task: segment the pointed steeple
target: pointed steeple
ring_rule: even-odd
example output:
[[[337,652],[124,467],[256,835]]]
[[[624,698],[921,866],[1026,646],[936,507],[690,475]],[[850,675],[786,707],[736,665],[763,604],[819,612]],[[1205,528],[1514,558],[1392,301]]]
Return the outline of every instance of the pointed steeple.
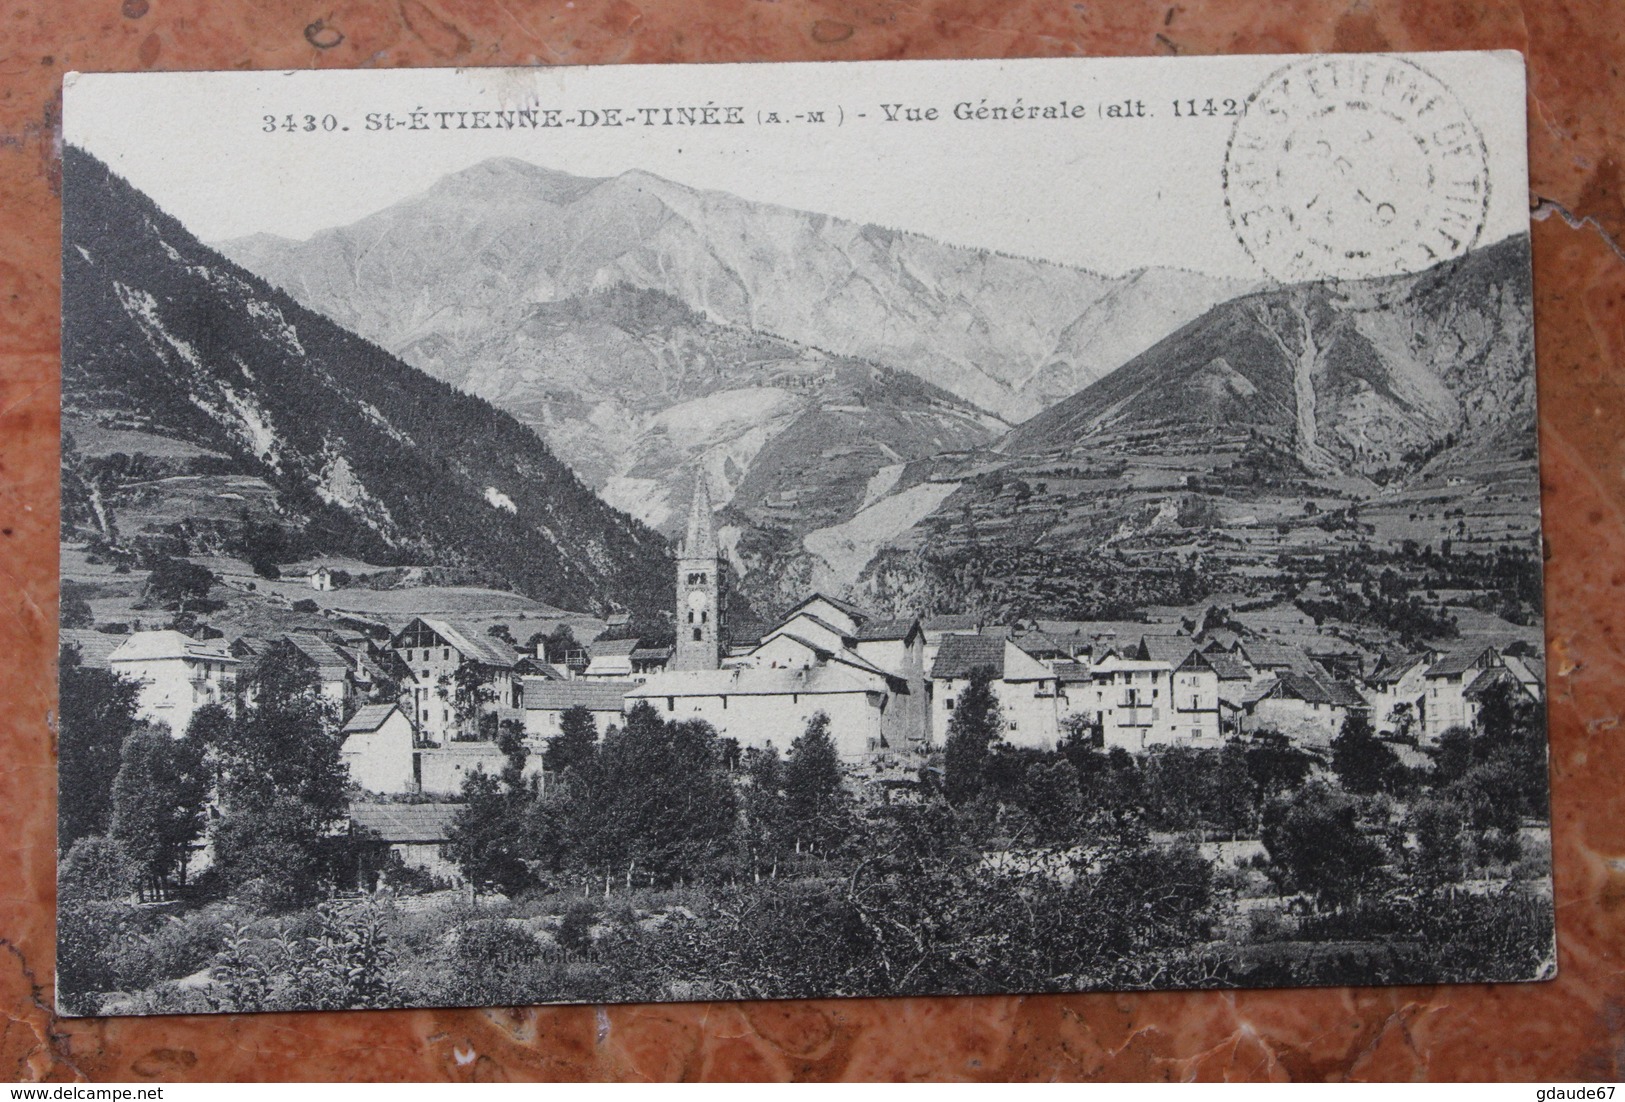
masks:
[[[699,468],[696,473],[695,485],[685,537],[680,554],[684,559],[714,559],[717,554],[717,542],[708,483],[704,470]]]

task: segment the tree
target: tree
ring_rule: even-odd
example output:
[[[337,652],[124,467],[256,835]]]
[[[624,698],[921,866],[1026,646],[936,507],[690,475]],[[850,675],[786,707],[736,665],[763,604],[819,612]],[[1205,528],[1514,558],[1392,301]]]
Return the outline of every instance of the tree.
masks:
[[[77,647],[63,647],[59,653],[58,766],[58,849],[64,855],[78,838],[106,832],[112,809],[112,789],[119,767],[121,745],[135,727],[140,685],[107,671],[83,666]]]
[[[1353,794],[1366,795],[1392,790],[1404,770],[1396,752],[1376,738],[1369,719],[1362,712],[1351,712],[1345,720],[1339,734],[1332,742],[1332,766],[1344,788]]]
[[[573,705],[560,715],[560,734],[548,740],[543,759],[545,768],[557,775],[590,760],[598,739],[595,721],[592,712],[583,705]]]
[[[156,887],[177,876],[183,881],[192,843],[200,836],[205,826],[204,809],[209,787],[202,744],[190,734],[177,740],[166,732],[149,729],[134,732],[123,744],[120,769],[114,784],[110,835],[122,845],[147,882]]]
[[[543,818],[552,834],[539,848],[555,852],[558,860],[578,869],[600,871],[631,882],[642,873],[663,884],[704,874],[726,853],[736,824],[737,808],[734,786],[722,764],[716,732],[702,720],[668,724],[645,702],[628,712],[625,726],[607,731],[590,759],[571,773],[568,783],[546,800]]]
[[[223,817],[215,823],[216,866],[227,886],[240,887],[252,880],[266,881],[267,902],[275,906],[294,906],[314,900],[326,882],[337,879],[346,867],[349,843],[342,827],[346,817],[348,772],[341,758],[334,710],[321,697],[314,669],[291,661],[279,647],[269,648],[243,678],[244,695],[255,703],[228,720],[204,708],[194,722],[219,771],[219,800]]]
[[[1028,766],[1023,783],[1023,805],[1030,815],[1040,843],[1065,843],[1074,840],[1083,808],[1078,772],[1070,761],[1063,757],[1055,757],[1046,762],[1035,762]]]
[[[1263,815],[1262,838],[1283,888],[1310,893],[1321,906],[1340,908],[1354,901],[1360,893],[1376,886],[1386,857],[1384,848],[1360,829],[1356,800],[1316,782],[1287,797],[1270,802]]]
[[[83,593],[76,590],[71,590],[64,585],[60,603],[60,625],[65,628],[82,628],[91,627],[94,623],[94,616],[92,608]]]
[[[1002,717],[1000,706],[991,684],[996,675],[990,667],[980,667],[970,672],[968,685],[955,702],[954,714],[949,724],[944,747],[945,793],[949,803],[957,806],[974,799],[983,787],[983,772],[992,744],[1001,737]]]
[[[507,783],[505,778],[490,776],[481,769],[465,777],[462,789],[463,805],[455,817],[447,841],[447,854],[458,866],[469,883],[480,889],[495,890],[511,896],[531,882],[532,874],[524,856],[525,816],[529,806],[528,792]]]
[[[154,563],[143,591],[143,600],[147,605],[180,611],[197,611],[201,602],[206,599],[216,578],[210,571],[185,559],[163,556]]]
[[[811,717],[803,734],[797,737],[792,744],[783,771],[783,788],[786,800],[786,815],[800,836],[819,846],[834,844],[845,832],[839,813],[842,809],[842,782],[840,766],[834,743],[829,734],[829,716],[820,710]]]
[[[569,625],[561,621],[545,639],[545,652],[547,661],[556,664],[564,664],[571,653],[582,649]]]
[[[504,623],[497,623],[490,626],[487,630],[488,636],[498,639],[517,649],[518,645],[508,624]]]

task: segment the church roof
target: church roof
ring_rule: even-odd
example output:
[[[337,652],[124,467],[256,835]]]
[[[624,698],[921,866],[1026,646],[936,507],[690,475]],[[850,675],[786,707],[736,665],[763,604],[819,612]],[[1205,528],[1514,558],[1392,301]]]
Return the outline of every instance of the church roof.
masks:
[[[695,483],[684,540],[680,552],[682,558],[714,558],[718,555],[711,497],[707,479],[703,468],[696,471]]]

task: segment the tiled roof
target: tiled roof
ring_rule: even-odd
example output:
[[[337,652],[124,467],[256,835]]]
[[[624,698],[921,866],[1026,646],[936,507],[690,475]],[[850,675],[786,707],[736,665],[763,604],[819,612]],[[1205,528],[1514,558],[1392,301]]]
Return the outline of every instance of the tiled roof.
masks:
[[[979,619],[973,614],[950,614],[927,617],[922,621],[922,626],[925,631],[936,632],[976,631],[979,627]]]
[[[291,632],[284,635],[286,641],[313,663],[321,680],[330,681],[343,679],[349,672],[349,667],[342,656],[326,641],[310,633]]]
[[[1211,667],[1216,671],[1220,679],[1234,681],[1251,679],[1251,671],[1246,663],[1231,653],[1223,651],[1206,651],[1203,656]]]
[[[373,732],[380,728],[391,713],[398,710],[396,705],[388,703],[363,705],[342,728],[344,734]]]
[[[1302,700],[1309,703],[1348,708],[1358,708],[1367,705],[1364,698],[1356,689],[1330,679],[1322,680],[1291,671],[1285,671],[1279,674],[1276,682],[1279,687],[1276,695]]]
[[[587,646],[590,653],[593,658],[629,656],[640,647],[641,641],[635,638],[607,640],[603,639],[597,640]]]
[[[991,669],[995,677],[1003,676],[1006,639],[1001,635],[978,634],[974,635],[950,635],[944,636],[931,671],[932,678],[966,678],[976,669],[986,667]]]
[[[564,675],[547,662],[532,655],[526,655],[520,657],[515,664],[515,670],[521,674],[547,680],[564,680]]]
[[[1492,647],[1475,647],[1462,649],[1444,655],[1426,671],[1426,677],[1455,676],[1465,673]]]
[[[1462,695],[1469,699],[1479,699],[1491,688],[1498,684],[1508,684],[1521,691],[1522,685],[1511,671],[1503,667],[1481,670],[1465,689]]]
[[[375,832],[385,843],[432,843],[447,841],[455,818],[464,805],[444,803],[407,804],[357,803],[351,805],[349,815],[354,826]]]
[[[88,629],[64,629],[60,631],[59,646],[73,646],[78,649],[81,665],[88,668],[108,669],[108,657],[123,643],[125,636],[103,633]]]
[[[126,637],[123,641],[109,656],[109,662],[179,658],[236,663],[240,660],[231,655],[221,640],[199,641],[174,630],[139,631]]]
[[[631,657],[634,662],[664,662],[669,660],[673,652],[673,647],[667,646],[665,647],[641,647],[631,652]]]
[[[1179,666],[1197,648],[1194,640],[1185,635],[1164,634],[1144,635],[1140,642],[1140,649],[1146,659],[1166,661],[1173,666]]]
[[[815,592],[792,608],[789,614],[783,619],[788,620],[797,612],[817,600],[822,600],[843,612],[854,620],[860,625],[873,618],[873,614],[853,604],[820,592]]]
[[[420,621],[443,638],[467,659],[498,668],[512,668],[516,659],[516,655],[498,640],[447,620],[422,617]]]
[[[1087,663],[1072,661],[1056,661],[1053,668],[1058,680],[1063,683],[1086,683],[1091,681],[1091,667]]]
[[[626,694],[636,685],[629,681],[608,681],[579,679],[558,681],[526,676],[523,683],[523,697],[526,710],[561,710],[581,705],[593,711],[620,711]]]
[[[916,618],[877,621],[861,624],[856,634],[856,638],[861,641],[906,640],[916,629],[919,623]]]
[[[1427,655],[1420,653],[1402,653],[1389,657],[1385,656],[1377,668],[1368,678],[1372,683],[1389,684],[1399,681],[1407,673],[1418,665],[1427,661]]]
[[[1247,657],[1256,667],[1285,668],[1299,671],[1308,666],[1308,658],[1300,651],[1284,645],[1266,642],[1246,641],[1241,645]]]

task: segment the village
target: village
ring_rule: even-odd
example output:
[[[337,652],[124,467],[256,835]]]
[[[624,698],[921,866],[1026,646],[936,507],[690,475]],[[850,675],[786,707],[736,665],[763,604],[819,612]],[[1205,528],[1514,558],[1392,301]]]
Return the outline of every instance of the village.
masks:
[[[1338,638],[1315,636],[1313,620],[1291,605],[1225,610],[1212,601],[1188,608],[1158,609],[1144,621],[1031,620],[991,624],[972,614],[884,618],[837,597],[813,592],[756,637],[743,639],[730,622],[730,565],[718,546],[708,488],[699,480],[677,559],[675,644],[653,645],[607,626],[602,636],[550,657],[545,639],[523,648],[496,632],[441,616],[417,615],[390,630],[291,631],[269,638],[195,638],[172,628],[101,637],[85,659],[139,683],[138,717],[180,735],[203,706],[245,707],[236,675],[275,644],[309,670],[331,710],[355,793],[350,816],[407,862],[454,881],[458,870],[440,854],[467,777],[500,774],[507,759],[495,733],[518,725],[529,751],[527,771],[544,782],[544,751],[572,710],[589,714],[598,733],[621,724],[628,710],[645,703],[668,721],[700,719],[740,749],[788,751],[816,714],[825,714],[839,756],[851,767],[906,774],[943,749],[958,697],[978,678],[987,680],[999,704],[1003,741],[1014,747],[1053,751],[1064,739],[1139,754],[1161,747],[1218,748],[1233,739],[1275,738],[1323,757],[1350,716],[1360,715],[1403,759],[1415,763],[1452,727],[1472,727],[1486,692],[1496,685],[1540,701],[1544,683],[1543,658],[1528,639],[1467,639],[1450,649],[1398,651],[1363,660]],[[332,587],[331,571],[317,569],[305,579],[314,591]],[[90,631],[70,630],[65,644],[95,638]]]

